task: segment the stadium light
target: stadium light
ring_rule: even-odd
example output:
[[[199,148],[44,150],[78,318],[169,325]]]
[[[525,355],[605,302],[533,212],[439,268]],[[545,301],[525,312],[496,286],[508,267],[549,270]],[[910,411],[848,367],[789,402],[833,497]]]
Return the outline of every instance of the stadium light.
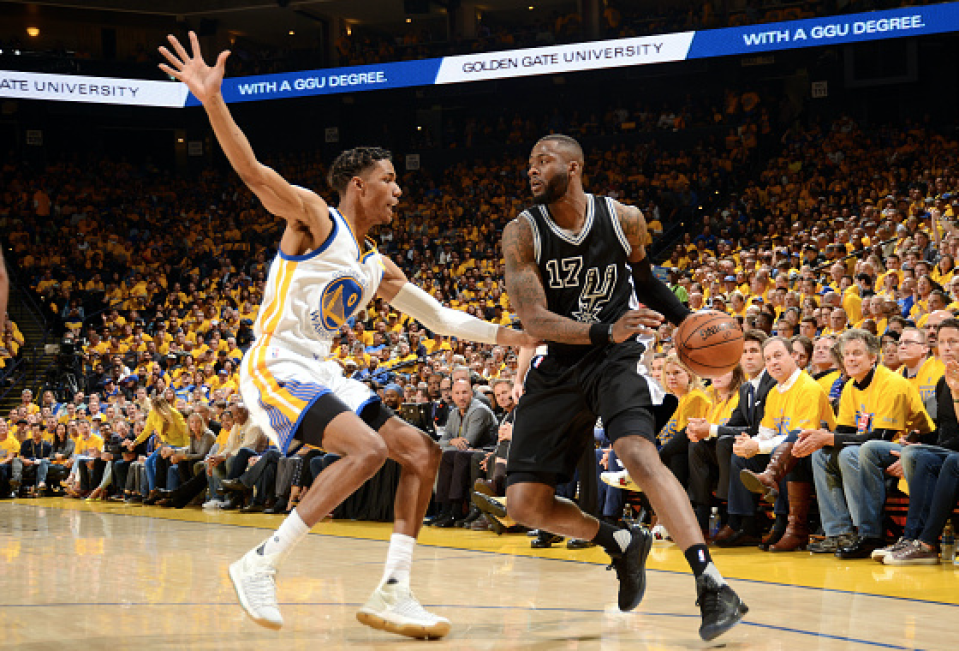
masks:
[[[39,36],[40,32],[39,28],[35,27],[27,27],[26,31],[27,31],[28,36],[29,36],[34,38]]]

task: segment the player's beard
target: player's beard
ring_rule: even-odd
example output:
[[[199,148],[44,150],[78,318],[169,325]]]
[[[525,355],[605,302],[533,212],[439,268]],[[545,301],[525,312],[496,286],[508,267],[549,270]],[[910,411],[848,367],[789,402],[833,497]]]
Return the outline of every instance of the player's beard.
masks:
[[[564,175],[559,175],[555,176],[544,183],[544,189],[542,193],[538,195],[534,195],[533,200],[535,204],[544,205],[554,203],[561,199],[566,194],[569,183],[569,172]]]

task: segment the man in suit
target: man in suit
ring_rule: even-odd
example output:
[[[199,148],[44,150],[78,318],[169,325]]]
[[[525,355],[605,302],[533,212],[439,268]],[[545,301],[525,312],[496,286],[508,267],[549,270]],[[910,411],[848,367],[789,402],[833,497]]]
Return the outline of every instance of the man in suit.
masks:
[[[741,365],[749,380],[739,388],[739,403],[726,425],[710,423],[705,418],[691,418],[685,430],[691,442],[689,449],[689,490],[700,524],[705,529],[709,518],[713,488],[716,487],[716,498],[725,501],[728,497],[730,458],[737,435],[746,434],[751,437],[756,435],[763,416],[767,394],[777,382],[765,370],[762,347],[768,336],[761,329],[746,330]],[[720,534],[721,538],[730,536],[735,532],[726,527]]]

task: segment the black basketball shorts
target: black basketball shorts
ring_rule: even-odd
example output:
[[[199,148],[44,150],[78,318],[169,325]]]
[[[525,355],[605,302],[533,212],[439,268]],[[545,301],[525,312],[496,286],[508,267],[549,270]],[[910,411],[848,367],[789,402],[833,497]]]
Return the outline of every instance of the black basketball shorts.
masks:
[[[625,436],[639,435],[655,443],[657,434],[670,418],[678,402],[675,396],[668,394],[647,374],[642,362],[644,345],[632,341],[592,351],[571,365],[549,355],[534,357],[524,383],[524,394],[517,406],[507,466],[507,484],[533,482],[554,485],[571,481],[579,459],[593,445],[596,418],[602,418],[607,437],[613,442]]]

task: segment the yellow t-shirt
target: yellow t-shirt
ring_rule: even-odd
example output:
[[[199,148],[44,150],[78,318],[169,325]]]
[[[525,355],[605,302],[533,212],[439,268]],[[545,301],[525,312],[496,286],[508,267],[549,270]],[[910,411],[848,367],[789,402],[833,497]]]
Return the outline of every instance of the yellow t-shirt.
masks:
[[[904,378],[905,368],[904,366],[900,375],[916,389],[922,401],[935,400],[936,385],[944,373],[945,369],[944,363],[939,359],[935,357],[928,357],[922,364],[914,377],[910,378]]]
[[[818,378],[814,378],[815,380],[825,392],[828,396],[835,382],[840,376],[840,370],[835,369]]]
[[[862,310],[862,299],[852,291],[847,290],[842,296],[842,304],[843,308],[846,312],[849,323],[857,323],[863,319]]]
[[[75,440],[75,450],[77,454],[85,454],[93,450],[101,451],[103,447],[103,439],[99,435],[91,433],[90,437],[84,440],[83,438],[78,436]]]
[[[429,356],[440,350],[452,350],[452,347],[449,341],[444,338],[438,345],[433,339],[423,342]]]
[[[11,452],[13,456],[19,455],[21,444],[14,436],[9,434],[0,444],[0,458],[6,458]]]
[[[787,391],[780,391],[778,386],[769,391],[761,426],[776,430],[777,435],[784,435],[794,430],[807,429],[818,429],[824,421],[828,429],[835,429],[835,415],[829,402],[828,395],[816,381],[806,373],[799,373],[797,379]]]
[[[676,409],[671,418],[662,429],[658,436],[660,445],[664,445],[678,433],[685,428],[690,418],[705,418],[713,404],[706,394],[700,389],[693,389],[680,399]]]
[[[901,432],[915,430],[925,433],[932,431],[935,427],[924,407],[918,391],[902,376],[880,365],[875,370],[869,385],[864,389],[857,388],[853,379],[848,380],[841,395],[837,423],[841,425],[855,427],[858,435],[864,435],[876,429],[889,429]]]
[[[706,415],[706,419],[710,425],[724,426],[731,417],[732,411],[738,407],[739,399],[739,392],[735,391],[729,398],[720,401],[714,391],[711,396],[712,405]]]

